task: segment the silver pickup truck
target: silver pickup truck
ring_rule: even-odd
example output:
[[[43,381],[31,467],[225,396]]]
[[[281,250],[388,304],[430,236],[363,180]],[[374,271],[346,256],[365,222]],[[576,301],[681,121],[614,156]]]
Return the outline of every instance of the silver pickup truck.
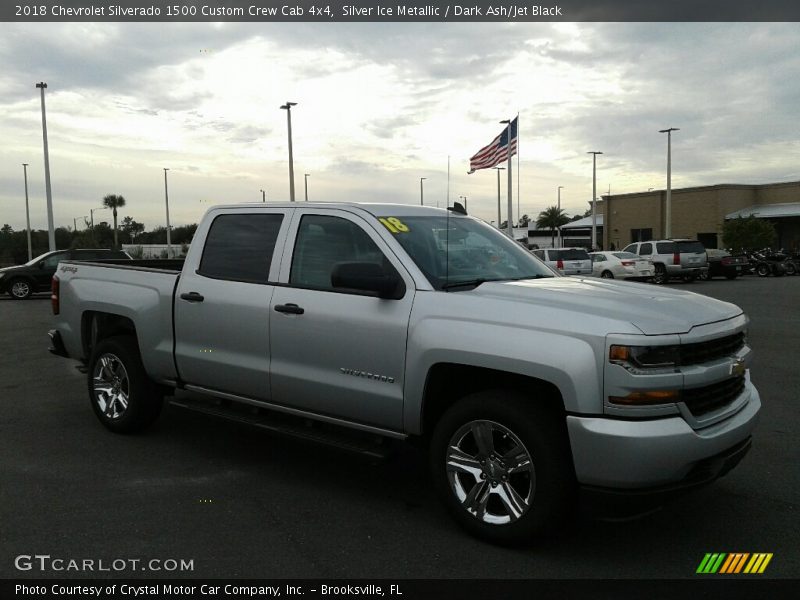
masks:
[[[434,485],[456,520],[474,534],[495,542],[518,542],[552,528],[580,497],[624,503],[630,498],[660,498],[709,482],[731,470],[748,451],[761,402],[749,375],[748,319],[737,306],[692,293],[633,283],[559,276],[503,233],[459,210],[384,204],[288,204],[220,206],[208,211],[198,229],[181,271],[155,268],[130,260],[124,265],[63,261],[53,279],[51,352],[84,362],[91,405],[102,424],[116,432],[135,432],[154,422],[167,395],[183,406],[321,440],[340,440],[345,429],[359,445],[377,437],[422,440],[428,445]]]

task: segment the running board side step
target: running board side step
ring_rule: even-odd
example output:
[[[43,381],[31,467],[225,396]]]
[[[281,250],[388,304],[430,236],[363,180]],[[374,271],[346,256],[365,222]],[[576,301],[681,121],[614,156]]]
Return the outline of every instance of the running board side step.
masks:
[[[359,454],[372,460],[383,461],[389,456],[390,446],[388,438],[321,422],[310,419],[290,416],[254,406],[229,400],[186,398],[173,398],[169,402],[174,406],[188,410],[248,425],[311,442],[326,445],[343,451]]]

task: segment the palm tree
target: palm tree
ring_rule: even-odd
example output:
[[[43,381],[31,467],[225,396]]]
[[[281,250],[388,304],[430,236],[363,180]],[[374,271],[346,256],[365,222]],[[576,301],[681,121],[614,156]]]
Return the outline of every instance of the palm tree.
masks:
[[[554,245],[555,230],[569,222],[569,218],[564,214],[564,210],[560,209],[556,206],[552,206],[539,213],[536,223],[538,228],[551,230],[551,245]]]
[[[125,206],[125,200],[123,196],[111,194],[103,197],[103,205],[108,208],[111,208],[113,213],[114,227],[114,250],[118,250],[117,221],[117,208]]]

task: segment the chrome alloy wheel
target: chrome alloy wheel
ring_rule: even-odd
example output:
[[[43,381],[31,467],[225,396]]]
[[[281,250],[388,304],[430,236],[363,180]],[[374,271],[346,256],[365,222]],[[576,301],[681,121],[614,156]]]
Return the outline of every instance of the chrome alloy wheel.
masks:
[[[113,354],[105,353],[96,361],[93,375],[92,388],[94,399],[103,415],[110,420],[116,420],[124,414],[128,406],[130,391],[130,383],[126,369],[118,357]]]
[[[28,282],[23,280],[17,280],[12,283],[11,288],[11,294],[16,298],[22,299],[26,298],[31,295],[32,291]]]
[[[534,495],[536,479],[534,466],[529,451],[514,433],[499,423],[487,420],[475,420],[467,423],[457,430],[451,438],[447,453],[447,476],[452,490],[464,509],[483,522],[491,524],[505,524],[515,522],[527,512]]]

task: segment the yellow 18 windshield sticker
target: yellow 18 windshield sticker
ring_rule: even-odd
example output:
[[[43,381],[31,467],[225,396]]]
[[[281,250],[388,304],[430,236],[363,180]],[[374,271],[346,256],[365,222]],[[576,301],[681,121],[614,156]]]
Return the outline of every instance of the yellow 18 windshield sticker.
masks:
[[[379,220],[390,232],[395,234],[400,233],[408,233],[410,230],[408,226],[404,224],[401,220],[395,217],[379,218]]]

